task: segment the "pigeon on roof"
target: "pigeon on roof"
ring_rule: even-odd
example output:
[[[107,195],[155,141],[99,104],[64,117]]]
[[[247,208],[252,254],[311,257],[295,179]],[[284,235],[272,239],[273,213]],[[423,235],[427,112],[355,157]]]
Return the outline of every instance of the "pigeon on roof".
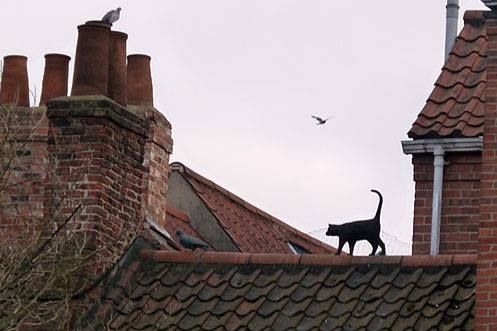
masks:
[[[322,119],[322,118],[317,116],[311,115],[311,117],[317,120],[317,125],[322,125],[326,123],[331,117],[325,118],[327,119]]]
[[[194,250],[197,248],[209,249],[209,245],[203,241],[197,238],[190,235],[186,234],[181,230],[176,230],[176,234],[179,239],[180,244],[184,247],[188,249]]]
[[[117,9],[113,10],[111,10],[105,14],[101,20],[102,22],[107,23],[112,25],[115,22],[120,18],[120,13],[121,9],[119,6]]]

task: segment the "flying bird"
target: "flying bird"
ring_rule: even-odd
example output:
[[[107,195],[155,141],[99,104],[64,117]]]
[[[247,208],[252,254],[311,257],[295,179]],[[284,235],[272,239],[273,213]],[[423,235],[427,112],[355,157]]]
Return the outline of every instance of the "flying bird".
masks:
[[[102,22],[107,23],[112,25],[115,22],[120,19],[120,13],[121,9],[119,6],[117,9],[113,10],[111,10],[105,14],[101,20]]]
[[[322,125],[326,123],[331,117],[325,118],[327,119],[322,119],[322,118],[317,116],[311,115],[312,119],[313,118],[317,121],[316,125]]]
[[[194,250],[197,248],[209,249],[209,245],[203,241],[197,238],[190,235],[186,234],[181,230],[176,230],[176,234],[179,239],[180,244],[184,247],[188,249]]]

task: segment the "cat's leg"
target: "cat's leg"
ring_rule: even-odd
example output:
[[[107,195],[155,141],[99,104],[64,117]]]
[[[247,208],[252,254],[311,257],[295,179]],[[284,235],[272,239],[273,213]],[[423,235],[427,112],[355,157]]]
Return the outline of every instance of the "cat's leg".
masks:
[[[372,247],[372,251],[370,255],[370,256],[374,256],[376,253],[378,246],[378,242],[376,241],[372,241],[368,240],[369,244],[370,243]]]
[[[350,254],[352,256],[353,254],[356,241],[354,240],[350,240],[348,241]]]
[[[384,242],[381,240],[382,239],[378,237],[378,242],[382,250],[380,255],[386,255],[386,248]]]
[[[342,238],[339,238],[339,245],[336,253],[334,254],[336,255],[340,255],[340,254],[345,243],[345,239],[344,241]]]

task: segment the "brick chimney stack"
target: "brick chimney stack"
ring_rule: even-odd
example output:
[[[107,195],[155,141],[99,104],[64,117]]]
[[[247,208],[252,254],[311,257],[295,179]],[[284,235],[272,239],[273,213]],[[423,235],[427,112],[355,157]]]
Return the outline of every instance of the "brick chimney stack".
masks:
[[[45,66],[42,84],[42,92],[40,102],[40,106],[46,105],[47,101],[53,98],[63,96],[67,96],[68,88],[68,70],[70,58],[69,56],[61,54],[45,54]]]
[[[67,217],[78,204],[82,204],[82,210],[78,218],[79,228],[88,234],[91,247],[100,251],[95,264],[99,270],[104,270],[119,257],[130,242],[134,234],[139,233],[145,217],[145,200],[143,189],[147,169],[143,166],[147,133],[149,129],[149,121],[141,116],[136,115],[104,96],[82,96],[51,99],[47,105],[47,115],[49,123],[48,156],[56,162],[55,176],[51,183],[47,183],[45,206],[48,213],[52,213],[51,206],[62,206],[62,217]]]
[[[0,91],[0,104],[9,104],[24,107],[29,107],[29,88],[27,66],[27,57],[19,55],[4,56],[4,61]]]
[[[94,272],[105,270],[120,257],[134,236],[146,230],[145,217],[163,227],[166,221],[166,195],[169,172],[169,156],[172,151],[171,126],[166,117],[153,107],[153,92],[149,55],[126,55],[127,34],[110,30],[110,25],[96,20],[79,25],[71,96],[67,97],[69,57],[61,54],[47,54],[40,104],[46,105],[46,109],[15,109],[19,119],[21,133],[34,130],[32,137],[24,138],[23,149],[18,151],[18,164],[13,170],[12,178],[35,178],[22,185],[14,185],[6,198],[15,210],[22,210],[22,217],[0,209],[0,232],[21,234],[19,240],[30,240],[34,233],[18,231],[20,220],[24,221],[30,211],[39,219],[62,220],[74,212],[76,206],[81,205],[77,218],[71,226],[84,236],[90,250],[96,250]],[[0,95],[0,103],[14,103],[18,106],[29,106],[27,58],[23,56],[6,56],[4,63]],[[127,107],[129,93],[131,106]],[[49,167],[43,167],[45,161]]]
[[[144,230],[144,222],[146,217],[160,226],[165,225],[167,183],[169,172],[169,156],[172,151],[171,126],[165,117],[153,107],[152,86],[149,55],[130,55],[126,64],[126,50],[127,34],[110,30],[110,25],[92,21],[78,27],[79,34],[75,59],[73,83],[71,97],[53,99],[47,103],[47,114],[49,125],[48,154],[57,164],[55,185],[48,184],[45,205],[49,207],[63,202],[63,216],[72,211],[70,207],[81,203],[83,207],[80,216],[80,228],[91,235],[91,243],[99,252],[96,266],[99,271],[109,266],[125,250],[131,236]]]

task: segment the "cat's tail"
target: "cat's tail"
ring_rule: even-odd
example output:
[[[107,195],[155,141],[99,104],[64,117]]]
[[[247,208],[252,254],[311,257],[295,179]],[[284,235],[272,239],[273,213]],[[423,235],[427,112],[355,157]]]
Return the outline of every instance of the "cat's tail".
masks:
[[[371,192],[378,194],[379,198],[379,201],[376,213],[374,219],[379,225],[380,222],[380,218],[383,201],[383,198],[380,192],[374,189],[371,189]]]

